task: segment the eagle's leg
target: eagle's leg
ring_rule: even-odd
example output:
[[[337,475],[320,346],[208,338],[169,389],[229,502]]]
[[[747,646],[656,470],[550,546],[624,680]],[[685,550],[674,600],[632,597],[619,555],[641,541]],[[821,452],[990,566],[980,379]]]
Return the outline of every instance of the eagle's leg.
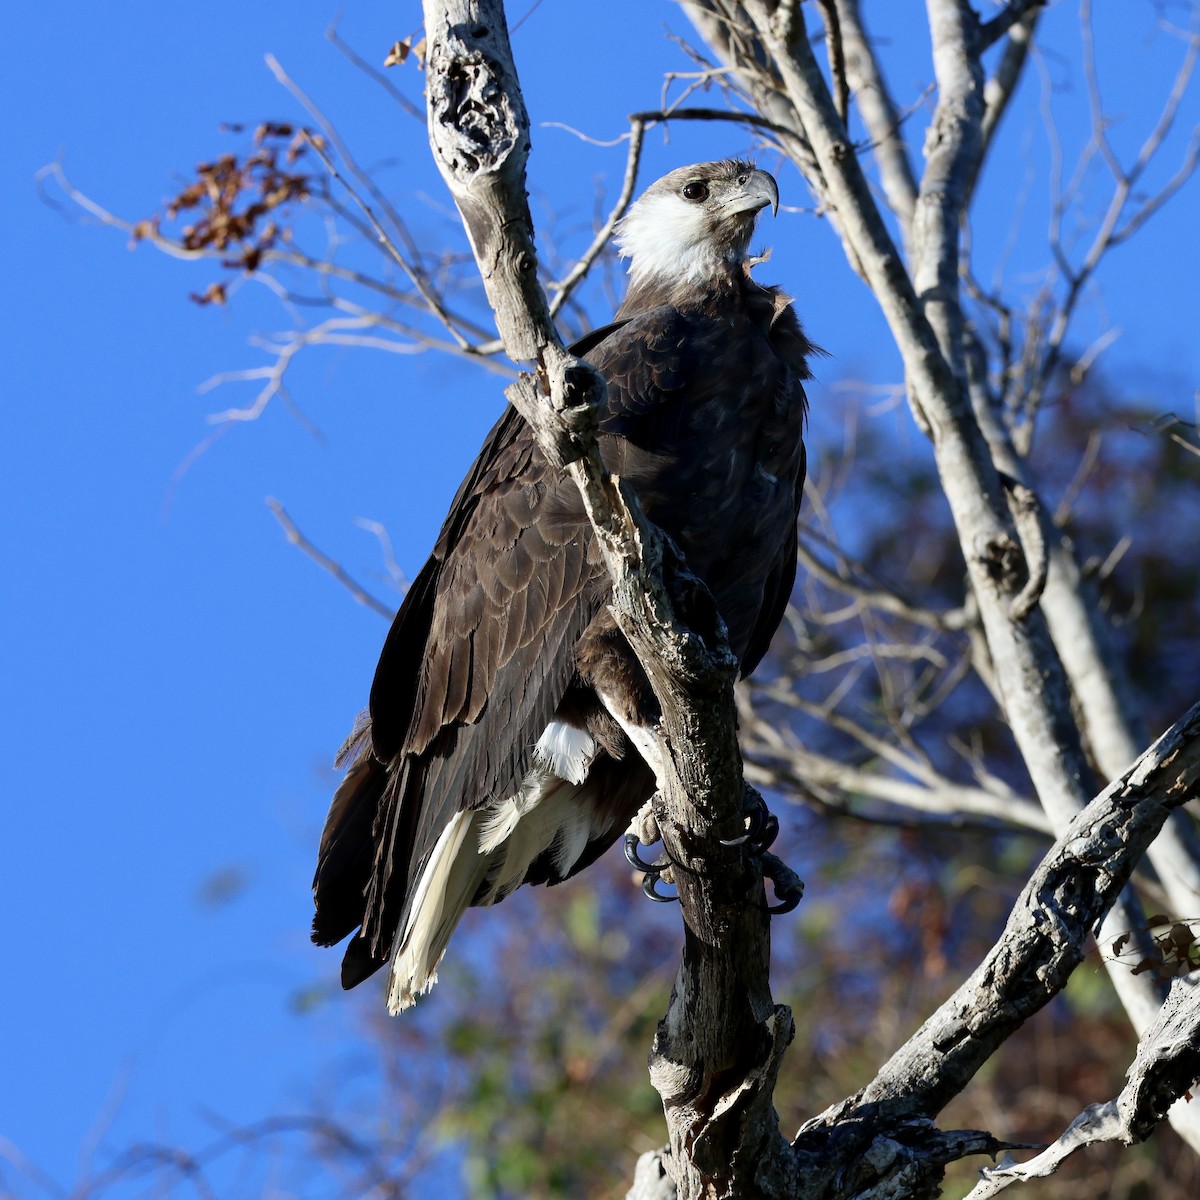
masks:
[[[796,873],[774,854],[763,852],[760,857],[764,879],[771,879],[778,904],[768,905],[768,911],[773,914],[780,914],[793,911],[798,905],[803,896],[804,890],[803,882]]]
[[[653,862],[645,861],[638,852],[639,845],[651,845],[660,840],[657,821],[654,815],[651,798],[643,805],[631,822],[624,837],[624,851],[626,859],[635,869],[643,874],[642,891],[648,898],[660,903],[668,903],[679,898],[658,892],[657,885],[660,880],[671,882],[670,870],[672,865],[667,856]]]

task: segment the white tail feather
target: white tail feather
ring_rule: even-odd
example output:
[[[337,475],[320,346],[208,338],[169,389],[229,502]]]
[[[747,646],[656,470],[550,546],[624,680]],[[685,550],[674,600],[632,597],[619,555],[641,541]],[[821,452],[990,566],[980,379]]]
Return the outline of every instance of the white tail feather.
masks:
[[[393,1015],[413,1005],[419,995],[427,993],[437,981],[436,970],[456,926],[486,875],[488,859],[477,854],[478,837],[477,828],[483,813],[462,812],[457,814],[442,833],[421,876],[405,927],[394,948],[388,1003],[389,1010]]]
[[[479,902],[484,905],[498,903],[522,883],[533,861],[553,844],[561,827],[573,814],[573,807],[581,789],[547,773],[536,784],[535,799],[513,824],[509,836],[492,851],[486,892]],[[529,787],[528,779],[520,794],[525,795]]]
[[[588,732],[564,722],[555,720],[549,723],[535,746],[535,757],[544,763],[560,778],[575,784],[583,784],[596,753],[595,741]]]
[[[576,730],[580,737],[548,729],[539,743],[535,762],[517,794],[486,809],[457,813],[440,836],[420,876],[407,920],[394,943],[388,1006],[393,1015],[411,1006],[437,982],[436,970],[460,918],[475,899],[481,906],[499,902],[522,883],[535,859],[551,849],[553,868],[564,877],[583,853],[591,838],[603,835],[585,779],[586,767],[579,760],[595,756],[591,736]],[[582,777],[568,782],[551,770],[551,763]]]

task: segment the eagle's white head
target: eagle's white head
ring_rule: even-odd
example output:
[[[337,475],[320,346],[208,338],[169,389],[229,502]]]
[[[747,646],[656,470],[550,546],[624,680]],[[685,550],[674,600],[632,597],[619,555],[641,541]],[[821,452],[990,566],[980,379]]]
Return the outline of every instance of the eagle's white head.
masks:
[[[671,283],[703,283],[729,264],[739,264],[745,260],[758,211],[769,205],[777,212],[779,199],[776,181],[770,174],[745,161],[723,160],[679,168],[655,182],[631,207],[616,229],[616,240],[620,255],[630,259],[629,271],[634,284],[658,280]]]

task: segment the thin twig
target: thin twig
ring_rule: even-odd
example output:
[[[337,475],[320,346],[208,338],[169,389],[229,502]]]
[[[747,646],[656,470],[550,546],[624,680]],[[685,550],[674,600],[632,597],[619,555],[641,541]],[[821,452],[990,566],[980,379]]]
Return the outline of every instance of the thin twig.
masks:
[[[281,526],[289,543],[296,546],[319,566],[330,574],[351,593],[354,599],[390,621],[395,615],[395,610],[370,594],[349,575],[342,566],[319,549],[303,534],[278,500],[268,496],[265,503]]]
[[[795,131],[753,113],[702,107],[691,107],[684,109],[674,109],[640,112],[631,114],[630,121],[642,121],[648,125],[658,122],[666,123],[672,120],[725,121],[749,125],[754,128],[767,130],[780,136],[795,137]]]
[[[850,89],[847,78],[846,61],[837,7],[835,0],[817,0],[824,19],[825,40],[834,92],[835,105],[844,125],[848,125]]]
[[[592,243],[563,280],[549,285],[555,294],[550,304],[550,317],[555,318],[576,287],[587,274],[607,245],[619,220],[623,217],[632,200],[636,185],[644,137],[645,123],[637,114],[631,117],[631,127],[625,174],[620,194],[606,221],[597,232]]]
[[[402,108],[406,113],[424,124],[425,116],[423,108],[413,103],[391,80],[387,75],[359,56],[337,33],[337,26],[340,21],[340,12],[326,30],[326,38],[361,71],[382,87]]]
[[[339,172],[326,150],[306,133],[305,139],[322,161],[333,178],[342,184],[370,222],[381,244],[404,272],[423,297],[430,310],[441,322],[463,351],[470,352],[473,348],[467,338],[460,332],[442,303],[423,278],[409,263],[399,250],[368,204]]]

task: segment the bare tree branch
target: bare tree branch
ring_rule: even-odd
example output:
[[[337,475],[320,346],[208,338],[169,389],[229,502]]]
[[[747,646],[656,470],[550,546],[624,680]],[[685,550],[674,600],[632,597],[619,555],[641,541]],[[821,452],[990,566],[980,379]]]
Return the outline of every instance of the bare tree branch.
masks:
[[[430,310],[441,322],[463,351],[470,349],[469,341],[459,330],[422,274],[416,270],[401,253],[371,208],[366,202],[339,173],[333,161],[321,145],[309,137],[309,143],[320,158],[333,178],[343,185],[365,215],[381,244],[421,294]]]
[[[641,113],[631,117],[631,128],[626,168],[620,194],[606,221],[597,232],[591,244],[568,274],[561,281],[549,285],[555,294],[549,309],[550,318],[556,317],[576,286],[583,280],[599,256],[606,248],[616,226],[629,207],[635,193],[645,129],[645,121]]]
[[[980,25],[978,34],[980,50],[985,50],[1016,25],[1045,5],[1046,0],[1011,0],[1004,11],[989,21]]]
[[[1127,1146],[1147,1139],[1168,1110],[1200,1077],[1200,972],[1174,980],[1159,1015],[1139,1042],[1136,1059],[1128,1071],[1128,1082],[1116,1100],[1090,1106],[1073,1121],[1056,1142],[1034,1158],[1018,1165],[1010,1161],[995,1168],[984,1168],[981,1180],[965,1200],[987,1200],[1012,1184],[1053,1175],[1064,1160],[1078,1150],[1104,1141],[1118,1141]]]
[[[827,55],[834,88],[835,104],[844,126],[848,126],[850,89],[847,79],[846,59],[836,0],[817,0],[823,16]]]
[[[837,0],[845,49],[847,75],[859,112],[870,136],[885,195],[892,210],[898,216],[906,240],[917,197],[917,185],[908,151],[901,133],[901,117],[862,22],[859,0]]]
[[[288,541],[297,547],[348,590],[357,602],[369,608],[389,621],[395,616],[395,610],[369,593],[350,576],[342,566],[314,545],[301,531],[279,501],[269,496],[265,503],[283,529]]]
[[[968,979],[891,1059],[863,1091],[804,1125],[799,1140],[858,1111],[870,1110],[877,1119],[933,1114],[950,1100],[1016,1027],[1057,993],[1086,952],[1092,929],[1116,899],[1142,853],[1158,833],[1169,813],[1200,795],[1200,703],[1157,740],[1122,777],[1114,781],[1068,825],[1026,885],[995,948]]]

